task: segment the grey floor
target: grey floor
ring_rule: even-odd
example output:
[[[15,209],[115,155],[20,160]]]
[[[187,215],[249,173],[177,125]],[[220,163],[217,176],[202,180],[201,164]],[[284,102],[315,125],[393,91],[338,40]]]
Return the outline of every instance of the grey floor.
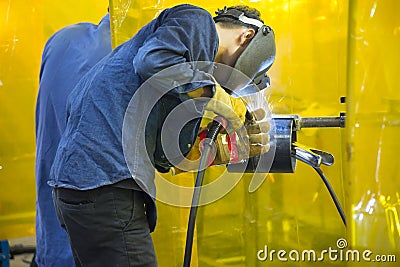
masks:
[[[15,258],[10,260],[10,267],[29,267],[33,256],[33,254],[23,254],[19,255],[16,255]],[[8,240],[9,242],[10,247],[14,245],[33,246],[35,245],[35,237],[23,237],[25,238],[12,239]]]

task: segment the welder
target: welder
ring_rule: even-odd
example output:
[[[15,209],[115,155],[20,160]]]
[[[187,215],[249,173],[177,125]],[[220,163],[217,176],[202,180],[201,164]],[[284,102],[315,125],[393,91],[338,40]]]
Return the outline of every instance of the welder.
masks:
[[[154,230],[156,221],[154,171],[168,172],[172,165],[165,155],[165,148],[160,147],[163,124],[168,114],[181,104],[192,99],[201,99],[191,112],[203,114],[206,109],[224,118],[226,131],[245,131],[246,118],[254,122],[242,100],[231,96],[221,87],[213,76],[214,67],[198,68],[197,62],[214,62],[234,66],[237,60],[250,43],[263,23],[257,10],[244,6],[237,6],[218,10],[216,18],[201,8],[190,5],[179,5],[164,11],[129,40],[116,48],[88,72],[75,87],[68,100],[67,109],[67,127],[61,139],[52,168],[50,185],[54,186],[53,196],[59,219],[69,236],[76,266],[158,266],[150,233]],[[122,138],[123,123],[131,98],[140,97],[139,87],[160,74],[162,79],[153,83],[149,82],[146,88],[153,95],[160,95],[159,100],[152,106],[149,114],[142,113],[148,109],[146,99],[130,107],[132,129],[143,133],[145,140],[144,145],[133,138],[131,144],[136,156],[128,169],[123,149]],[[180,136],[182,155],[187,156],[196,146],[202,116],[185,124],[184,129],[175,129]],[[244,143],[249,146],[255,141],[260,148],[252,150],[254,155],[265,152],[266,143],[250,138]],[[217,152],[220,164],[231,159],[231,152],[223,153],[220,148]],[[180,65],[173,73],[161,74],[165,69]],[[179,83],[183,78],[188,78],[189,82]],[[145,155],[149,155],[150,162],[146,162]],[[141,128],[145,119],[145,129]]]

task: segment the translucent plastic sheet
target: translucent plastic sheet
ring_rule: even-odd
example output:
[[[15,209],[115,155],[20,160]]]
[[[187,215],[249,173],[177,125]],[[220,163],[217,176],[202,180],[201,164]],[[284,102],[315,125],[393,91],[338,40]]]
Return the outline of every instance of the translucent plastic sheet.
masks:
[[[269,73],[272,82],[270,101],[274,114],[297,114],[303,116],[335,116],[346,107],[339,103],[339,97],[347,94],[347,117],[346,142],[342,140],[342,129],[304,129],[298,133],[298,142],[332,153],[335,157],[335,165],[323,169],[347,212],[349,233],[347,233],[324,186],[315,172],[308,166],[298,162],[295,174],[269,174],[260,188],[254,193],[247,192],[251,175],[246,175],[229,194],[215,202],[199,209],[192,266],[346,266],[352,263],[335,260],[316,264],[305,261],[289,262],[267,259],[261,262],[256,254],[267,246],[269,250],[296,250],[337,248],[338,238],[346,238],[352,248],[369,249],[375,253],[397,254],[400,246],[399,199],[400,189],[397,159],[399,128],[399,77],[397,73],[400,56],[398,1],[346,0],[272,0],[268,1],[239,1],[260,9],[265,22],[275,30],[277,45],[277,57]],[[81,21],[98,22],[105,13],[108,3],[97,1],[34,1],[10,0],[0,2],[0,194],[0,240],[34,234],[34,204],[35,200],[34,163],[34,112],[41,52],[47,38],[62,26]],[[171,206],[158,202],[159,219],[156,231],[153,235],[160,266],[181,266],[187,227],[188,209]],[[114,47],[128,38],[165,8],[182,2],[162,1],[110,0]],[[219,7],[237,4],[233,1],[186,1],[205,8],[212,13]],[[189,186],[194,182],[194,174],[180,174],[174,177],[167,175],[163,177],[174,183]],[[206,184],[219,176],[225,167],[212,167],[206,172]],[[343,179],[342,161],[346,163],[346,174]],[[386,262],[380,266],[397,266]],[[365,266],[364,262],[353,265]]]
[[[311,167],[298,162],[295,174],[269,174],[259,189],[253,193],[248,192],[251,174],[245,175],[232,191],[217,201],[199,208],[192,266],[306,266],[314,264],[306,261],[288,262],[281,262],[276,259],[258,260],[257,253],[267,245],[269,249],[305,250],[310,249],[320,251],[329,247],[336,248],[336,243],[339,238],[346,238],[345,228],[326,189],[318,176]],[[346,81],[347,21],[348,10],[347,1],[273,0],[271,1],[243,1],[239,2],[261,9],[265,23],[274,29],[277,42],[277,56],[274,64],[269,71],[272,83],[270,101],[274,114],[297,114],[303,116],[336,116],[346,108],[339,101],[340,96],[344,96]],[[158,202],[159,221],[153,237],[160,266],[182,266],[188,214],[190,209],[171,206]],[[110,0],[113,41],[114,47],[126,40],[146,23],[157,16],[164,8],[183,3],[174,1],[132,1]],[[337,161],[334,165],[323,169],[333,186],[340,200],[344,204],[344,195],[342,185],[342,129],[305,129],[298,133],[298,142],[332,153]],[[205,8],[212,13],[218,8],[239,3],[232,1],[185,1]],[[176,176],[163,175],[164,179],[180,185],[189,186],[194,184],[194,174],[180,174]],[[207,170],[205,184],[215,180],[225,171],[225,167],[212,167]],[[343,262],[326,260],[322,266],[344,266]]]
[[[400,79],[398,73],[400,65],[400,18],[396,15],[400,5],[399,1],[352,1],[350,7],[349,34],[349,60],[348,101],[347,158],[346,192],[349,197],[351,223],[349,229],[352,247],[363,249],[368,249],[387,258],[390,254],[397,255],[397,262],[400,261],[400,220],[399,216],[400,208],[400,176],[398,160],[400,128]],[[376,263],[375,266],[396,266],[389,263]]]
[[[35,184],[34,169],[35,143],[34,114],[38,85],[39,70],[41,59],[41,54],[45,43],[51,34],[62,27],[74,23],[88,21],[98,23],[107,11],[108,2],[93,0],[80,2],[70,0],[64,1],[39,0],[35,1],[11,0],[7,1],[0,1],[0,151],[0,240],[16,237],[21,237],[34,235],[35,209]]]

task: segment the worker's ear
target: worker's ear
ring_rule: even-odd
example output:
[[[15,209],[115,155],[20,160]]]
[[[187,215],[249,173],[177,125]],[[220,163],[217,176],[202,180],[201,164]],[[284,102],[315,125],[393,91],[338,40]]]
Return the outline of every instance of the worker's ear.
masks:
[[[242,32],[240,36],[240,45],[242,46],[246,46],[251,40],[255,35],[255,29],[245,28]]]

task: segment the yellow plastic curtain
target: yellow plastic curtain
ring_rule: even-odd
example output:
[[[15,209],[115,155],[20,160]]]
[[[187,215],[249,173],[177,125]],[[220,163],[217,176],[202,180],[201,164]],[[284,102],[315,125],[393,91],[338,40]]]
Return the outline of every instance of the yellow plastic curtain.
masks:
[[[225,5],[246,4],[260,9],[265,23],[273,28],[276,36],[277,54],[275,62],[269,72],[272,81],[270,101],[274,114],[297,114],[301,116],[336,116],[342,111],[347,111],[346,129],[304,129],[298,133],[298,141],[303,144],[330,152],[335,156],[335,165],[323,168],[347,214],[348,226],[346,230],[325,187],[315,172],[310,167],[298,162],[295,174],[269,174],[261,187],[254,193],[247,192],[251,175],[245,175],[232,191],[219,200],[200,208],[198,213],[193,260],[194,266],[364,266],[365,262],[349,262],[325,259],[322,263],[303,261],[282,262],[275,259],[260,260],[256,254],[267,246],[269,250],[311,250],[321,251],[330,247],[338,249],[337,242],[341,237],[348,242],[347,249],[370,250],[376,255],[398,254],[400,243],[399,200],[400,183],[396,153],[399,149],[400,93],[397,71],[400,63],[400,20],[398,14],[400,4],[395,0],[321,0],[206,1],[185,1],[200,6],[212,13]],[[41,53],[46,40],[58,29],[69,24],[84,21],[98,22],[105,13],[109,3],[112,17],[112,34],[114,47],[126,40],[142,26],[160,13],[162,9],[184,2],[123,0],[99,1],[31,1],[12,0],[0,2],[0,226],[0,240],[34,235],[35,193],[34,162],[35,143],[34,130],[34,113]],[[153,237],[160,266],[182,266],[188,209],[158,202],[158,224]],[[163,179],[188,187],[193,184],[194,174],[181,174],[176,176],[163,175]],[[214,167],[207,171],[205,183],[216,179],[224,172],[224,167]],[[396,264],[374,262],[371,266],[396,266]],[[347,95],[347,104],[341,104],[338,99]]]
[[[37,94],[40,63],[42,50],[48,38],[59,29],[70,24],[84,21],[98,23],[107,12],[108,1],[89,0],[85,1],[75,1],[69,0],[63,1],[41,0],[28,1],[18,0],[10,0],[8,1],[0,1],[0,240],[4,239],[34,235],[35,211],[35,202],[36,196],[34,170],[35,152],[35,105]]]
[[[398,71],[400,64],[400,18],[396,15],[400,7],[400,2],[394,0],[388,1],[359,1],[351,1],[349,16],[349,34],[348,81],[347,85],[348,93],[348,125],[346,135],[347,139],[346,158],[347,173],[345,186],[349,205],[348,209],[351,220],[349,226],[349,234],[352,246],[361,250],[370,250],[377,254],[386,256],[395,254],[400,261],[400,174],[397,154],[400,148],[400,143],[398,139],[400,135],[400,78]],[[376,263],[376,266],[396,266],[388,263]]]

